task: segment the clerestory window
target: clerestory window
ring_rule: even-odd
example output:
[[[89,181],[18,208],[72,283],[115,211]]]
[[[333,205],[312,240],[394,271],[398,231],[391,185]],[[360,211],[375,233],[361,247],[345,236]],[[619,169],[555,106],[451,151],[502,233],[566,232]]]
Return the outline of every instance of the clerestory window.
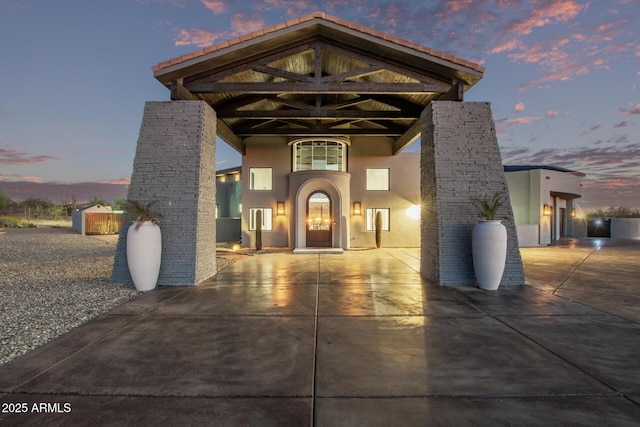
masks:
[[[347,144],[341,141],[324,139],[317,139],[309,140],[300,140],[292,142],[293,150],[293,171],[317,170],[346,171],[347,148]]]

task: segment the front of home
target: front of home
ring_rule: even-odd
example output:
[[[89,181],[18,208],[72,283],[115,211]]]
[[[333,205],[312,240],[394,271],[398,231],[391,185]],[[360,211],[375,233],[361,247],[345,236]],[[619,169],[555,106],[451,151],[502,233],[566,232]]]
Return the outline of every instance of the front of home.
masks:
[[[275,145],[252,156],[243,156],[243,166],[217,172],[217,218],[219,242],[241,241],[244,247],[255,247],[255,211],[262,210],[263,243],[268,246],[291,247],[299,236],[297,248],[326,246],[348,248],[374,247],[375,215],[380,211],[383,217],[383,246],[388,247],[418,247],[420,243],[420,152],[401,153],[395,156],[376,155],[369,149],[363,152],[344,140],[307,140]],[[583,173],[550,165],[505,165],[504,169],[516,225],[519,247],[547,245],[564,237],[586,237],[586,223],[583,212],[577,202],[581,195]],[[333,200],[341,201],[344,196],[349,200],[347,215],[335,214],[341,211]],[[349,160],[338,164],[331,160],[339,157]],[[248,212],[242,210],[242,205],[250,207]],[[312,190],[299,192],[305,186]],[[242,180],[242,176],[248,176],[250,180]]]
[[[419,153],[401,153],[391,156],[385,144],[377,142],[376,138],[353,136],[349,138],[341,137],[272,138],[248,143],[242,166],[242,204],[242,246],[255,246],[256,212],[262,210],[263,244],[267,246],[302,248],[328,247],[332,248],[371,247],[375,244],[375,216],[381,212],[384,247],[419,247],[419,178]]]
[[[483,78],[483,66],[322,13],[313,13],[158,64],[153,69],[155,78],[170,90],[171,101],[146,103],[129,191],[128,199],[156,200],[164,215],[162,265],[158,284],[194,285],[216,274],[216,145],[220,139],[242,154],[241,202],[235,214],[241,216],[241,245],[254,246],[258,212],[262,215],[262,244],[299,250],[318,248],[348,249],[374,246],[375,215],[382,215],[382,245],[388,247],[420,247],[420,274],[442,285],[474,284],[470,232],[478,217],[470,199],[500,193],[506,202],[500,215],[513,216],[490,107],[488,102],[464,102],[464,94]],[[524,278],[514,224],[507,224],[508,248],[503,285],[523,284]],[[112,279],[128,282],[124,252],[126,236],[121,232]],[[420,138],[420,153],[405,153],[405,149]]]

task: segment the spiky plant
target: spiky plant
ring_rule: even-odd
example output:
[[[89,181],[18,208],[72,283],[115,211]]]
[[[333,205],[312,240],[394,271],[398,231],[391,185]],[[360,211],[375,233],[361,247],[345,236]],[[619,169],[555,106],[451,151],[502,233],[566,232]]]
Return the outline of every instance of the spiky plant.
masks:
[[[156,212],[153,207],[156,203],[156,201],[150,201],[149,203],[145,204],[137,200],[127,200],[125,205],[126,209],[132,212],[137,216],[135,220],[137,223],[135,228],[136,230],[145,222],[150,222],[158,226],[160,222],[159,218],[162,218],[162,214],[160,212]]]
[[[488,197],[480,198],[474,197],[470,199],[474,205],[479,211],[479,215],[481,219],[490,220],[495,220],[498,211],[503,204],[503,200],[500,192],[496,192],[490,200]]]

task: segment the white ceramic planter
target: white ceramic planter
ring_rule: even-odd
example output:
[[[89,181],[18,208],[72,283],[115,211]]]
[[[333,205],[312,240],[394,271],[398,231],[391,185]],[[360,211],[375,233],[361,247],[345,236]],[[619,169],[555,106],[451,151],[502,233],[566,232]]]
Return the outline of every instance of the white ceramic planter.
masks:
[[[490,221],[482,221],[474,226],[472,234],[472,251],[474,270],[477,282],[479,287],[486,290],[497,290],[500,284],[504,270],[506,260],[507,242],[507,235],[506,228],[499,219]]]
[[[161,261],[161,257],[162,245],[160,227],[150,222],[146,221],[136,230],[137,221],[128,228],[127,235],[127,261],[132,279],[137,290],[142,291],[148,291],[154,289],[158,279]]]

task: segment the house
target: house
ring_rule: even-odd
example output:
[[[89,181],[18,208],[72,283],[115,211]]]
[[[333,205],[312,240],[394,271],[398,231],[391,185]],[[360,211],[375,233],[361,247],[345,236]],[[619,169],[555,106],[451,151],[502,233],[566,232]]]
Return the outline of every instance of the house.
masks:
[[[331,219],[332,203],[327,191],[322,190],[309,195],[305,213],[307,246],[315,248],[322,247],[366,248],[375,246],[375,217],[378,212],[382,214],[383,241],[384,247],[419,247],[420,225],[420,153],[411,152],[375,159],[368,155],[362,159],[350,152],[350,165],[351,185],[341,190],[353,200],[349,207],[350,233],[343,246],[335,245],[329,232],[339,227]],[[255,214],[258,209],[262,211],[263,246],[291,247],[288,239],[287,206],[287,197],[282,196],[282,201],[263,201],[259,198],[266,192],[272,191],[273,168],[252,167],[247,156],[242,167],[217,171],[217,242],[241,241],[243,247],[255,247]],[[316,167],[320,159],[318,153],[321,143],[316,140],[315,145],[299,144],[290,149],[294,153],[299,150],[304,151],[310,145],[316,152],[315,157]],[[326,178],[331,176],[324,171],[304,173],[305,178],[314,175]],[[288,150],[275,151],[277,157],[288,157]],[[241,220],[243,206],[249,206],[250,212]],[[262,166],[266,158],[262,157],[258,159]],[[248,176],[249,180],[242,180],[241,176]],[[345,144],[345,157],[349,147]],[[259,182],[266,176],[267,182]]]
[[[154,77],[168,89],[170,102],[146,102],[127,199],[156,200],[163,214],[163,255],[159,285],[195,285],[216,274],[215,252],[217,239],[216,215],[223,215],[223,208],[216,209],[216,188],[220,188],[215,167],[216,142],[219,138],[242,154],[240,222],[242,246],[254,245],[257,212],[262,212],[263,245],[286,247],[302,252],[325,247],[335,251],[373,246],[373,219],[379,211],[383,217],[383,246],[420,246],[421,275],[441,285],[474,284],[470,234],[477,217],[470,198],[497,193],[509,199],[489,102],[464,102],[464,94],[482,79],[484,68],[478,64],[319,12],[247,34],[153,66]],[[502,285],[520,285],[525,283],[514,224],[508,224],[508,254]],[[112,277],[114,281],[129,282],[125,253],[126,234],[121,230]],[[420,136],[420,154],[405,153],[405,149]],[[506,202],[501,215],[512,215],[510,204]]]
[[[554,166],[529,165],[513,166],[505,165],[504,170],[508,185],[520,247],[547,245],[561,238],[570,236],[577,237],[586,236],[586,226],[584,221],[579,221],[578,207],[575,201],[581,197],[581,180],[586,174],[563,168]]]
[[[581,196],[581,179],[585,174],[556,166],[536,165],[508,165],[504,167],[516,225],[519,247],[546,245],[563,237],[586,237],[586,226],[581,209],[576,202]],[[419,247],[420,223],[419,153],[411,152],[384,159],[382,189],[371,190],[372,184],[365,182],[375,173],[380,174],[379,168],[371,168],[369,163],[357,167],[358,163],[352,164],[351,174],[362,176],[356,189],[351,191],[352,197],[358,200],[354,204],[352,215],[358,222],[351,229],[351,248],[373,247],[374,220],[376,211],[383,211],[384,247]],[[242,194],[251,193],[250,186],[256,186],[255,182],[242,185],[242,167],[217,171],[217,225],[219,242],[242,241],[244,246],[254,246],[255,224],[250,222],[255,219],[255,209],[243,228],[241,219],[242,205],[252,206],[251,197],[243,198]],[[289,246],[285,235],[276,235],[279,217],[286,216],[286,202],[278,202],[275,208],[269,207],[263,208],[263,224],[265,246]],[[330,205],[320,205],[320,215],[308,215],[307,222],[322,224],[322,216],[331,211]],[[256,169],[245,166],[249,174],[255,180]],[[388,176],[397,176],[397,179],[388,180]],[[393,185],[386,186],[387,181],[391,181]],[[370,206],[388,206],[375,208]]]

